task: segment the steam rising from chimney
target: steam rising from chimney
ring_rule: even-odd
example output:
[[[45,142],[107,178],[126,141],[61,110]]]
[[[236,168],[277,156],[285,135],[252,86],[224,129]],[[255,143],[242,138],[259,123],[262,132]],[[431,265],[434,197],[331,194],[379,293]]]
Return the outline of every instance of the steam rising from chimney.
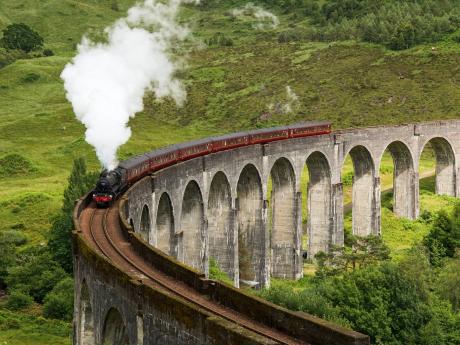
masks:
[[[182,105],[186,97],[185,89],[182,83],[174,76],[179,67],[171,53],[171,49],[174,44],[185,39],[188,33],[187,29],[176,22],[178,11],[183,0],[170,0],[164,4],[155,0],[146,0],[131,8],[126,16],[105,29],[108,41],[101,43],[93,42],[85,36],[78,46],[78,55],[66,66],[61,75],[63,80],[67,98],[72,104],[76,116],[86,127],[86,141],[93,146],[102,165],[109,170],[114,169],[118,164],[116,154],[119,147],[128,141],[131,135],[131,130],[127,125],[130,118],[134,117],[136,113],[143,110],[143,95],[148,90],[153,91],[157,98],[171,96],[178,106]]]

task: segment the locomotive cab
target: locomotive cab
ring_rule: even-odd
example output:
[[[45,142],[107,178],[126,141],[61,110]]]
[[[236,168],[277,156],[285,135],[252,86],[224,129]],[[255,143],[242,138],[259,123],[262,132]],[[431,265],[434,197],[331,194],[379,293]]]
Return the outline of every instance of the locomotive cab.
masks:
[[[120,190],[120,180],[121,174],[116,170],[110,171],[104,170],[101,174],[94,191],[92,196],[95,203],[98,208],[105,208],[109,206],[117,196]]]

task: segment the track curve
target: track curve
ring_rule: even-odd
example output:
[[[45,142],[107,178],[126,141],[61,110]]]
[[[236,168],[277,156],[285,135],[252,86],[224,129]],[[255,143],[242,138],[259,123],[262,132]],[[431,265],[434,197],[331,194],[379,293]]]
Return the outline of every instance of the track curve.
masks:
[[[212,300],[186,284],[178,281],[157,269],[150,263],[136,252],[126,237],[120,224],[118,209],[119,201],[111,207],[106,209],[97,209],[93,202],[82,210],[79,219],[80,228],[86,241],[97,251],[108,259],[116,266],[144,284],[149,285],[166,293],[182,299],[212,314],[223,318],[251,331],[267,338],[279,344],[294,345],[309,345],[307,343],[257,321],[239,312],[224,306]]]

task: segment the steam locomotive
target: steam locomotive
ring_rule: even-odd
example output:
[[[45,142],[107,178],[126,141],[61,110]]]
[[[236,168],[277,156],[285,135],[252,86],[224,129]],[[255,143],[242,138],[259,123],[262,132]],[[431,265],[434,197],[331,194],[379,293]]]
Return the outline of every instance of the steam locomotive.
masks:
[[[256,144],[264,144],[270,142],[292,138],[322,135],[331,133],[331,122],[320,121],[318,122],[306,122],[292,125],[242,132],[199,140],[181,144],[174,145],[146,153],[121,162],[117,168],[111,171],[104,170],[101,174],[92,195],[97,207],[102,208],[108,207],[115,199],[131,185],[145,176],[161,169],[183,161],[213,153],[245,146]]]

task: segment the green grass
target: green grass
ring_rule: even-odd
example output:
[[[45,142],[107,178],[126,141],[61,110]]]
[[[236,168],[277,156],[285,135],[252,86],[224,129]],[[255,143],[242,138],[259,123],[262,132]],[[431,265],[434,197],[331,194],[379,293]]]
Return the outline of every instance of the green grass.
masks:
[[[71,326],[69,323],[57,320],[51,320],[38,316],[31,315],[24,312],[15,312],[0,308],[0,345],[71,345]]]

